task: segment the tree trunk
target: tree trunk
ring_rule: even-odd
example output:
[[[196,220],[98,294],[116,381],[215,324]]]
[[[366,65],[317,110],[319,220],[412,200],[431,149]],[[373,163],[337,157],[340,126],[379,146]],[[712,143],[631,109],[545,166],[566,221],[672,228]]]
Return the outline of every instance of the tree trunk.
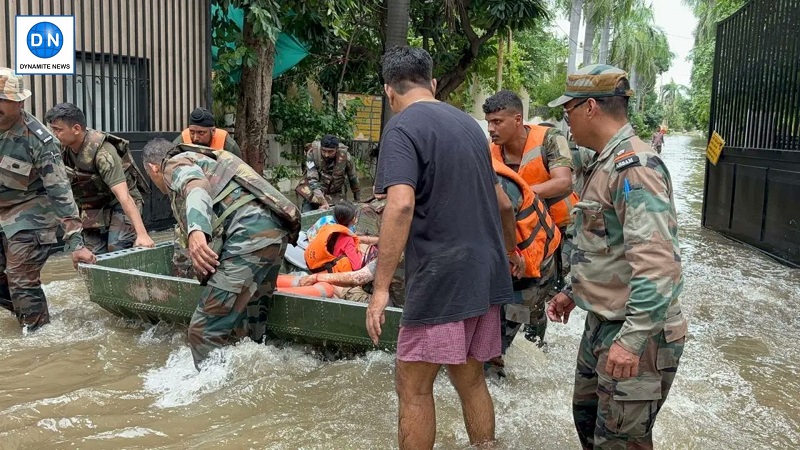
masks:
[[[503,36],[501,33],[498,38],[498,53],[497,57],[496,80],[496,91],[500,91],[502,88],[503,75],[504,55],[504,41]]]
[[[584,66],[592,64],[594,48],[594,42],[596,31],[595,8],[592,3],[589,3],[585,20],[585,32],[583,46],[583,55],[582,62]]]
[[[569,51],[569,55],[567,71],[568,74],[573,74],[576,69],[577,47],[579,36],[579,31],[583,6],[583,0],[572,0],[572,5],[570,15]]]
[[[259,39],[254,35],[252,24],[245,20],[243,32],[243,43],[255,52],[256,62],[252,67],[242,64],[241,87],[238,101],[237,116],[236,139],[241,149],[244,161],[253,167],[257,173],[263,173],[267,152],[269,148],[268,130],[272,83],[272,77],[275,53],[274,43],[267,39]]]
[[[396,45],[407,45],[409,20],[410,0],[386,0],[386,39],[384,45],[384,51],[385,51]],[[393,115],[387,98],[384,95],[383,104],[383,125],[385,125]]]
[[[607,64],[608,58],[611,29],[611,19],[610,15],[606,15],[603,20],[603,24],[601,32],[600,45],[599,50],[598,63],[603,64]]]

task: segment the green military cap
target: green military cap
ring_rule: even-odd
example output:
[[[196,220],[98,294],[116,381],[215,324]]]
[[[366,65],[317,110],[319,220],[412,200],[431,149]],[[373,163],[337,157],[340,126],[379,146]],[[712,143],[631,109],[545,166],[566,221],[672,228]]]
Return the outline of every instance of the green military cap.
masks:
[[[568,76],[566,89],[564,95],[548,103],[548,107],[555,107],[563,105],[574,98],[592,98],[618,96],[623,96],[630,97],[635,93],[631,89],[625,90],[617,89],[618,82],[622,79],[627,79],[628,75],[625,71],[613,66],[602,64],[595,64],[583,67],[572,74]]]
[[[19,102],[24,101],[32,95],[30,90],[24,88],[22,77],[16,75],[12,69],[0,67],[0,99],[9,100]]]

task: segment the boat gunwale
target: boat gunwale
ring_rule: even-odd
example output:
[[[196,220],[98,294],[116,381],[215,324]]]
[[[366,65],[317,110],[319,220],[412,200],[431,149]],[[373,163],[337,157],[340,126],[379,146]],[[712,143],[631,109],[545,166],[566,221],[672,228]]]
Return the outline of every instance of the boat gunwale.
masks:
[[[193,278],[178,277],[170,275],[155,274],[137,269],[111,267],[98,264],[79,263],[77,268],[89,271],[102,271],[146,278],[164,280],[190,284],[199,285],[199,281]],[[356,306],[364,308],[368,308],[368,303],[358,302],[336,298],[326,298],[283,292],[275,290],[273,294],[291,298],[302,299],[349,306]],[[119,250],[103,254],[97,256],[97,262],[121,256],[146,251],[151,251],[157,248],[172,246],[173,242],[164,242],[158,244],[152,248],[141,247]],[[403,309],[392,306],[387,306],[386,310],[402,313]]]

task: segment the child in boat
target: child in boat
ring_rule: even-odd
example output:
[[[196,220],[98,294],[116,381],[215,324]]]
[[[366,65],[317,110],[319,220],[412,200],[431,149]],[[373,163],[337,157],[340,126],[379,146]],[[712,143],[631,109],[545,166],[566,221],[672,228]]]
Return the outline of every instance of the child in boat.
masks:
[[[366,245],[377,241],[377,237],[358,237],[353,231],[357,221],[355,205],[348,203],[340,203],[333,208],[333,216],[335,223],[329,223],[321,226],[306,249],[304,255],[307,266],[312,272],[340,272],[355,271],[361,269],[365,263],[365,250],[359,247],[362,239]],[[377,252],[371,251],[366,254],[373,256]]]
[[[359,248],[359,241],[354,232],[356,223],[356,208],[350,203],[340,203],[334,206],[334,218],[337,224],[346,227],[354,233],[351,234],[341,233],[337,233],[333,246],[332,255],[336,258],[345,257],[350,261],[351,269],[353,271],[361,269],[363,265],[363,255]]]

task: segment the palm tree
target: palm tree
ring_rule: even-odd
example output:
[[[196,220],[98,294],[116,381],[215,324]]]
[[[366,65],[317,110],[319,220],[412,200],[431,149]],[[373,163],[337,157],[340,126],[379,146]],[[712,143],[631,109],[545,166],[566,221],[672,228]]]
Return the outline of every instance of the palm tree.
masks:
[[[568,64],[568,74],[574,73],[576,69],[577,49],[579,31],[584,0],[572,0],[570,14],[570,40],[569,44],[570,50]]]
[[[652,10],[640,4],[633,9],[626,20],[617,25],[614,31],[614,36],[611,51],[611,63],[619,67],[626,68],[630,73],[631,85],[636,90],[637,106],[640,110],[644,107],[640,102],[643,93],[653,89],[657,75],[668,70],[674,55],[670,50],[665,32],[655,25]]]
[[[661,102],[664,107],[665,114],[664,117],[664,125],[669,126],[677,111],[677,105],[684,95],[688,93],[688,87],[678,84],[672,80],[667,84],[661,87]]]

